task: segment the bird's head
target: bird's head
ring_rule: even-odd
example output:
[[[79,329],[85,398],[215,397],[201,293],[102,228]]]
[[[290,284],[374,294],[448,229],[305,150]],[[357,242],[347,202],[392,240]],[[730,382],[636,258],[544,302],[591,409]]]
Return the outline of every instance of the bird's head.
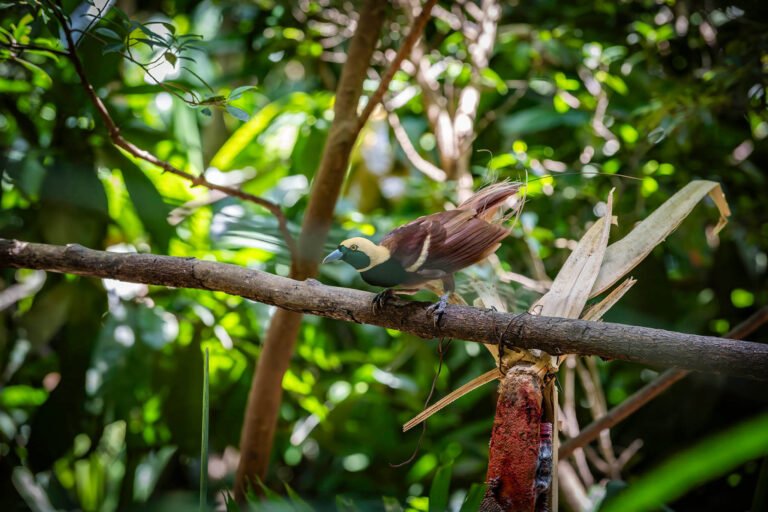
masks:
[[[338,247],[323,260],[324,263],[340,260],[345,261],[359,271],[365,271],[389,259],[390,255],[389,251],[384,247],[376,244],[370,240],[360,237],[354,237],[341,242]]]

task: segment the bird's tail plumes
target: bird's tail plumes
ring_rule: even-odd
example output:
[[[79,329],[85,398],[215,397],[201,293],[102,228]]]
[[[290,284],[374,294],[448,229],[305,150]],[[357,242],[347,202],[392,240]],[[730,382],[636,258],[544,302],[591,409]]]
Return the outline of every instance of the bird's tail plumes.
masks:
[[[505,206],[506,201],[513,196],[519,191],[521,184],[518,182],[504,181],[486,187],[480,190],[458,206],[459,209],[474,210],[477,212],[479,217],[488,222],[503,220],[507,219],[516,213],[522,205],[522,200],[510,207]]]

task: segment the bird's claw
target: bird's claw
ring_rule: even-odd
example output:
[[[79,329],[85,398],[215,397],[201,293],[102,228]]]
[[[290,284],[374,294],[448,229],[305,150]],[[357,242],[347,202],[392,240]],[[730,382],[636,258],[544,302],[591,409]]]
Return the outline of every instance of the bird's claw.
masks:
[[[384,306],[394,297],[394,293],[391,289],[387,289],[375,295],[371,305],[371,313],[375,314],[379,313]]]
[[[437,302],[429,306],[426,310],[428,316],[432,316],[435,327],[440,328],[440,323],[446,311],[449,295],[444,293]]]

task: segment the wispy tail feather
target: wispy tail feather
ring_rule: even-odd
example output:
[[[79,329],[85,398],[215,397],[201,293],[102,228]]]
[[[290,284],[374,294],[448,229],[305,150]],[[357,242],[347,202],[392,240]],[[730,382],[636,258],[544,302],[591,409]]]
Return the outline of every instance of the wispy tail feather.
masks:
[[[484,187],[458,206],[459,209],[474,210],[478,213],[478,217],[488,222],[492,222],[500,211],[502,219],[507,219],[514,215],[517,208],[505,216],[504,202],[519,191],[521,185],[519,182],[505,181]]]

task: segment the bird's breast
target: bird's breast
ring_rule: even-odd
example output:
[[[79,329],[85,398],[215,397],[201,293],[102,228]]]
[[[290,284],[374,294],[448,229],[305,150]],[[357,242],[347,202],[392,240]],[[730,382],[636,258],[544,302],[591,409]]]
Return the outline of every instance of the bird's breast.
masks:
[[[394,259],[390,259],[365,271],[361,272],[361,276],[365,282],[371,285],[386,288],[391,288],[406,283],[412,275],[404,269],[400,263]]]

